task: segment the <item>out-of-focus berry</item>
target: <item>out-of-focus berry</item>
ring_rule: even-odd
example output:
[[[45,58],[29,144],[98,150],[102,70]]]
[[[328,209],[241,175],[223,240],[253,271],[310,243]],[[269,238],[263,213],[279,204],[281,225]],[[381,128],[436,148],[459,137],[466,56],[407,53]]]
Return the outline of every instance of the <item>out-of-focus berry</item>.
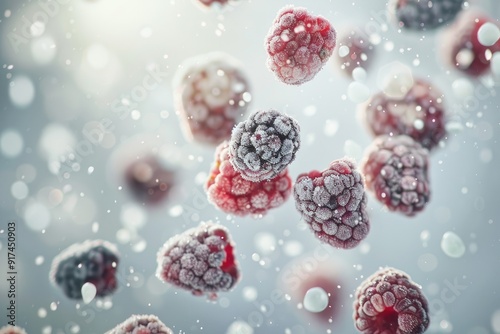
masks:
[[[443,94],[432,85],[422,80],[416,80],[413,85],[402,98],[392,98],[381,92],[373,96],[364,107],[364,114],[367,126],[374,136],[385,135],[408,135],[427,149],[431,149],[437,146],[441,140],[445,138],[446,134],[445,123],[446,123],[445,112],[443,102]]]
[[[254,182],[244,179],[239,172],[234,169],[229,160],[229,153],[228,142],[223,142],[217,147],[215,155],[215,161],[213,165],[208,179],[205,186],[208,196],[209,201],[221,210],[227,213],[242,216],[250,214],[255,215],[262,215],[266,214],[268,210],[282,205],[288,198],[291,192],[292,182],[287,169],[283,171],[275,178],[258,182]]]
[[[86,283],[92,283],[96,289],[96,296],[103,297],[110,295],[117,289],[117,280],[115,276],[119,261],[119,255],[116,246],[106,241],[98,240],[88,240],[81,243],[77,243],[70,246],[55,257],[52,263],[50,274],[50,278],[53,283],[61,288],[66,296],[71,299],[82,299],[82,286]]]
[[[429,316],[428,303],[421,290],[421,287],[414,283],[406,273],[392,268],[386,268],[378,271],[363,282],[356,291],[353,316],[356,328],[362,333],[367,334],[381,333],[388,334],[423,334],[427,329],[430,322]]]
[[[201,143],[216,145],[229,138],[233,127],[243,116],[251,100],[250,88],[248,78],[243,72],[239,63],[229,55],[221,53],[211,53],[188,59],[182,63],[174,78],[174,102],[179,113],[184,132],[187,137]]]
[[[169,239],[159,250],[157,256],[157,277],[161,280],[192,292],[195,295],[207,294],[209,298],[215,299],[219,291],[230,291],[241,277],[235,256],[234,245],[226,228],[208,221],[188,230]]]
[[[374,193],[375,197],[391,211],[397,211],[409,216],[413,216],[424,209],[430,198],[430,187],[428,173],[428,151],[410,137],[403,135],[398,136],[378,136],[367,150],[365,159],[362,165],[362,171],[364,175],[367,189]]]
[[[122,323],[121,323],[111,330],[106,332],[105,334],[174,334],[174,332],[159,320],[157,316],[151,315],[133,315]]]
[[[25,330],[24,329],[17,326],[6,325],[8,326],[1,327],[0,330],[0,334],[27,334]]]
[[[240,123],[233,129],[229,145],[230,153],[230,161],[234,168],[240,173],[243,178],[254,182],[258,182],[272,179],[280,175],[295,158],[296,153],[300,146],[300,127],[296,120],[285,114],[272,109],[253,112],[246,121]]]
[[[369,219],[366,210],[366,197],[362,176],[357,170],[354,162],[346,159],[340,159],[332,162],[328,168],[322,172],[314,171],[299,175],[294,186],[294,195],[296,207],[319,240],[338,248],[348,249],[357,246],[367,235],[369,231]]]
[[[360,67],[367,70],[371,62],[374,55],[374,45],[370,42],[365,34],[358,28],[350,28],[342,31],[339,35],[336,52],[334,58],[336,62],[340,67],[341,71],[351,77],[352,77],[352,73],[355,68]]]
[[[336,32],[329,22],[324,17],[311,15],[305,8],[300,7],[286,6],[279,11],[265,39],[265,47],[268,53],[267,64],[268,68],[274,73],[279,80],[287,84],[299,85],[311,80],[321,69],[331,56],[335,47],[336,41]]]

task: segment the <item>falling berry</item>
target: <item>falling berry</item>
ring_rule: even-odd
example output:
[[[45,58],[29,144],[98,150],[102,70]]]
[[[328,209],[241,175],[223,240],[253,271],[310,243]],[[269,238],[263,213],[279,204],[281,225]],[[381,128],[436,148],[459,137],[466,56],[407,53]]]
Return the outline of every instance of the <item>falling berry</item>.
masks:
[[[408,216],[413,216],[418,212],[423,210],[430,199],[430,186],[428,176],[428,150],[424,148],[410,137],[403,135],[398,136],[378,136],[367,150],[366,156],[362,166],[362,170],[365,177],[365,183],[368,190],[372,191],[377,199],[382,203],[386,205],[389,210],[400,212]]]
[[[344,30],[340,35],[338,39],[338,47],[334,58],[342,71],[344,73],[351,77],[355,68],[360,67],[367,70],[372,60],[374,52],[374,46],[358,27]]]
[[[370,99],[363,109],[367,127],[368,127],[374,136],[383,135],[408,135],[427,149],[435,148],[446,135],[445,122],[446,124],[445,112],[443,102],[443,94],[434,86],[422,80],[416,80],[413,85],[407,92],[404,97],[399,98],[391,97],[382,92],[375,95]]]
[[[27,334],[25,330],[24,329],[17,326],[6,325],[8,326],[1,327],[0,330],[0,334]]]
[[[305,8],[300,7],[286,6],[279,11],[265,39],[265,47],[268,53],[267,64],[268,68],[274,73],[279,80],[287,84],[295,85],[299,85],[311,80],[321,69],[331,56],[335,47],[336,41],[336,32],[329,22],[324,18],[320,16],[314,16],[307,12]]]
[[[223,226],[207,222],[188,230],[169,239],[160,249],[157,255],[157,277],[161,280],[192,292],[195,296],[206,294],[210,298],[215,299],[219,291],[230,291],[241,277],[235,257],[234,245],[230,238],[229,231]]]
[[[386,268],[378,271],[363,282],[356,290],[353,315],[356,327],[361,333],[370,334],[378,333],[391,334],[421,334],[425,332],[429,325],[430,320],[429,317],[428,302],[422,292],[421,287],[414,283],[406,273],[392,268]]]
[[[251,100],[250,88],[247,76],[243,72],[239,63],[229,55],[221,53],[210,53],[185,60],[175,75],[174,84],[174,98],[176,107],[180,114],[184,132],[188,138],[204,144],[216,145],[229,138],[233,127],[243,116]]]
[[[174,334],[174,332],[159,320],[157,316],[151,315],[133,315],[111,330],[106,332],[105,334]]]
[[[299,175],[294,186],[294,195],[296,207],[319,240],[338,248],[349,249],[357,246],[367,235],[369,231],[369,220],[366,208],[366,194],[364,189],[362,176],[357,170],[354,162],[346,159],[340,159],[332,162],[328,168],[322,172],[313,171]]]
[[[275,208],[283,204],[288,198],[291,192],[291,188],[292,182],[287,169],[283,171],[275,178],[258,182],[254,182],[244,179],[239,172],[234,169],[229,160],[229,153],[228,142],[223,142],[217,147],[215,155],[215,161],[213,165],[208,179],[205,186],[208,196],[209,201],[221,210],[227,213],[239,216],[252,215],[265,215],[269,209]]]
[[[119,261],[119,255],[116,246],[106,241],[98,240],[88,240],[81,243],[77,243],[70,246],[55,257],[52,263],[50,274],[50,280],[56,285],[62,288],[65,295],[71,299],[82,299],[82,288],[86,283],[90,283],[94,285],[96,289],[96,296],[103,297],[110,295],[117,289],[117,280],[115,276]]]
[[[272,179],[280,175],[295,158],[296,153],[300,146],[300,127],[296,120],[285,114],[272,109],[253,112],[246,121],[240,123],[233,129],[229,145],[230,153],[230,161],[233,166],[241,175],[245,179],[255,182]]]

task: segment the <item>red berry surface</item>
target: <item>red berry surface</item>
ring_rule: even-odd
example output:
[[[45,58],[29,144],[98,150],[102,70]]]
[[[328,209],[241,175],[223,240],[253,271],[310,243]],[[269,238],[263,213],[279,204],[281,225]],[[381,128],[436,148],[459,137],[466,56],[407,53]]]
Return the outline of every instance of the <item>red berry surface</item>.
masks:
[[[159,203],[167,197],[174,185],[175,177],[175,173],[162,165],[156,156],[146,156],[132,162],[125,171],[125,177],[127,185],[135,199],[141,203],[150,204],[155,204]]]
[[[463,12],[451,26],[446,31],[443,35],[443,51],[445,59],[451,66],[464,73],[473,77],[477,77],[489,72],[492,55],[496,52],[500,52],[500,39],[493,46],[485,46],[480,43],[478,37],[478,30],[487,22],[499,25],[498,22],[490,18],[486,15],[473,10],[469,10]]]
[[[221,53],[211,53],[188,59],[182,63],[174,78],[174,102],[179,113],[184,132],[187,137],[201,143],[216,145],[229,138],[233,127],[243,116],[246,111],[251,98],[248,78],[242,70],[239,62],[229,55]]]
[[[356,327],[361,333],[368,334],[421,334],[425,332],[429,325],[430,320],[429,316],[428,303],[421,290],[421,287],[414,283],[406,273],[392,268],[386,268],[378,271],[363,282],[356,290],[353,315]]]
[[[247,120],[238,124],[233,130],[229,144],[230,154],[230,161],[233,166],[241,175],[245,179],[255,182],[272,179],[280,175],[295,158],[296,153],[300,146],[300,127],[296,120],[285,114],[272,109],[257,111],[251,114]]]
[[[116,246],[106,241],[100,240],[88,240],[81,243],[77,243],[70,246],[55,257],[52,263],[50,274],[50,280],[56,285],[60,287],[68,298],[75,299],[82,299],[82,286],[86,283],[92,283],[96,288],[96,296],[103,297],[110,295],[116,290],[117,284],[116,273],[119,261],[119,255]]]
[[[208,7],[222,7],[230,3],[237,1],[238,0],[196,0],[202,5]]]
[[[400,98],[391,97],[382,92],[373,96],[364,107],[364,113],[366,124],[371,132],[374,136],[385,135],[408,135],[427,149],[431,149],[437,146],[446,136],[446,124],[445,111],[443,103],[443,94],[435,87],[426,81],[420,80],[416,80],[404,97]]]
[[[267,64],[268,68],[274,73],[279,80],[287,84],[296,85],[302,84],[314,78],[331,56],[335,47],[336,41],[336,32],[329,22],[324,17],[311,15],[305,8],[300,7],[286,6],[279,11],[265,39],[265,47],[268,53]]]
[[[17,326],[16,326],[6,325],[8,326],[1,327],[0,330],[0,334],[27,334],[25,330]]]
[[[398,136],[378,136],[367,150],[365,159],[362,165],[362,171],[364,175],[367,189],[374,193],[375,197],[391,211],[397,211],[409,216],[413,216],[424,209],[430,198],[430,187],[428,173],[428,151],[410,137],[403,135]]]
[[[159,250],[157,256],[157,277],[161,280],[192,292],[195,295],[207,294],[208,298],[216,298],[219,291],[230,291],[241,277],[235,256],[234,245],[226,227],[208,222],[188,230],[169,239]]]
[[[336,52],[334,58],[337,64],[339,65],[342,72],[351,77],[354,69],[360,67],[366,70],[368,69],[374,55],[374,46],[368,39],[366,34],[364,34],[360,28],[349,28],[341,32],[338,39]]]
[[[369,220],[366,208],[367,199],[364,188],[362,175],[357,170],[354,162],[346,159],[340,159],[332,162],[328,168],[322,172],[313,171],[299,175],[294,186],[294,195],[296,207],[319,240],[338,248],[348,249],[357,246],[367,235],[369,231]]]
[[[174,332],[159,320],[157,316],[151,315],[133,315],[111,330],[106,332],[105,334],[174,334]]]
[[[252,215],[265,215],[269,209],[275,208],[283,204],[288,198],[291,192],[292,181],[286,169],[273,179],[258,182],[254,182],[244,179],[239,172],[234,169],[229,160],[229,151],[228,142],[223,142],[217,147],[215,155],[215,161],[210,172],[210,175],[205,185],[209,201],[222,211],[239,216]]]

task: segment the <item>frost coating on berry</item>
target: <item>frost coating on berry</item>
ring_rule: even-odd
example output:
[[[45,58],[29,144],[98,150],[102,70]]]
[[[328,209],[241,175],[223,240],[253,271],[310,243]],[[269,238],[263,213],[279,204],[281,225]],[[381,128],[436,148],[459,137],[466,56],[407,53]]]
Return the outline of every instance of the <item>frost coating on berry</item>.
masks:
[[[393,137],[387,136],[378,136],[367,150],[365,159],[362,166],[362,171],[364,175],[367,189],[373,192],[375,196],[379,201],[387,206],[389,210],[400,212],[408,216],[413,216],[420,211],[422,211],[430,199],[430,187],[428,175],[428,150],[424,148],[410,137],[403,135]]]
[[[156,276],[161,280],[192,292],[195,295],[207,294],[208,298],[216,298],[219,291],[230,291],[239,280],[240,275],[234,252],[234,245],[230,238],[228,230],[223,226],[207,222],[188,230],[169,239],[159,250],[157,256],[157,267]]]
[[[174,334],[174,332],[164,324],[154,315],[133,315],[111,330],[106,332],[105,334]]]
[[[421,287],[414,283],[406,273],[392,268],[386,268],[378,271],[363,282],[356,290],[353,316],[356,328],[362,333],[369,334],[381,333],[388,334],[423,334],[427,329],[430,322],[429,316],[428,303],[421,290]]]
[[[222,53],[210,53],[185,60],[176,73],[174,80],[174,102],[177,110],[179,111],[184,132],[187,137],[200,143],[205,143],[216,145],[230,137],[232,129],[246,111],[251,99],[249,83],[248,79],[241,69],[239,62],[229,55]]]
[[[485,74],[490,71],[492,55],[500,51],[500,40],[490,46],[485,46],[479,42],[478,33],[481,27],[486,23],[490,23],[500,27],[496,21],[484,14],[473,10],[468,10],[463,12],[451,26],[446,29],[442,36],[442,53],[445,60],[449,65],[466,74],[475,77]]]
[[[6,325],[8,326],[1,327],[0,330],[0,334],[27,334],[25,330],[17,326],[16,326]]]
[[[328,168],[322,172],[314,171],[299,175],[294,186],[294,195],[296,208],[301,213],[303,218],[309,225],[311,229],[319,240],[338,248],[349,249],[357,246],[367,235],[369,231],[369,220],[366,208],[367,199],[363,184],[363,177],[357,170],[354,162],[347,159],[340,159],[332,162]]]
[[[262,215],[266,214],[268,210],[282,205],[288,198],[291,192],[292,182],[287,169],[283,170],[278,176],[270,180],[266,180],[258,182],[254,182],[244,179],[239,172],[234,169],[230,162],[229,145],[226,140],[217,147],[215,155],[215,161],[213,165],[208,179],[205,185],[209,201],[222,211],[239,216],[251,215]]]
[[[435,29],[452,21],[461,10],[465,0],[391,0],[388,7],[391,14],[398,23],[398,27],[413,30],[417,30],[418,31]]]
[[[286,6],[279,11],[265,39],[265,47],[268,53],[267,62],[267,66],[276,76],[279,80],[287,84],[295,85],[299,85],[311,80],[321,69],[331,56],[335,47],[336,41],[336,32],[329,22],[324,18],[320,16],[314,16],[307,12],[305,8],[300,7]]]
[[[358,27],[354,27],[343,31],[338,39],[337,48],[334,59],[342,71],[344,73],[351,77],[354,69],[360,67],[367,70],[371,62],[374,52],[374,46],[365,36],[362,30]]]
[[[385,135],[408,135],[427,149],[435,148],[446,135],[445,123],[446,123],[443,101],[443,94],[432,85],[422,80],[416,80],[403,98],[392,98],[381,92],[373,96],[363,108],[366,124],[369,129],[374,136]]]
[[[300,127],[296,120],[285,114],[272,109],[268,110],[257,111],[251,114],[247,120],[240,123],[233,129],[229,145],[230,153],[230,161],[233,166],[241,175],[245,179],[255,182],[272,179],[281,174],[285,169],[295,158],[296,153],[300,146]]]
[[[88,240],[81,243],[77,243],[70,246],[55,257],[52,263],[50,274],[50,279],[52,283],[60,287],[68,298],[75,299],[82,299],[82,286],[86,283],[92,283],[96,288],[96,296],[103,297],[111,294],[117,289],[117,280],[115,276],[119,261],[119,255],[116,246],[109,242],[101,240]]]

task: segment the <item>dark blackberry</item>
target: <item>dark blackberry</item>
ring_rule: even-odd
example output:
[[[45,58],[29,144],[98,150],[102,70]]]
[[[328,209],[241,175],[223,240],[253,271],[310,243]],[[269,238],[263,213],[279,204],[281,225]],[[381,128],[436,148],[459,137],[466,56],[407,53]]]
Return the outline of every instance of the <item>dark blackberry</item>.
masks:
[[[174,332],[159,320],[157,316],[151,315],[133,315],[111,330],[106,332],[105,334],[174,334]]]
[[[338,248],[348,249],[357,246],[367,235],[369,231],[369,219],[366,210],[366,195],[364,189],[362,176],[356,169],[354,162],[346,159],[340,159],[332,162],[328,168],[322,172],[314,171],[299,175],[294,186],[294,195],[296,207],[319,240]]]
[[[433,30],[454,20],[456,16],[462,9],[464,0],[392,0],[389,4],[389,11],[394,16],[398,23],[399,27],[411,30]]]

